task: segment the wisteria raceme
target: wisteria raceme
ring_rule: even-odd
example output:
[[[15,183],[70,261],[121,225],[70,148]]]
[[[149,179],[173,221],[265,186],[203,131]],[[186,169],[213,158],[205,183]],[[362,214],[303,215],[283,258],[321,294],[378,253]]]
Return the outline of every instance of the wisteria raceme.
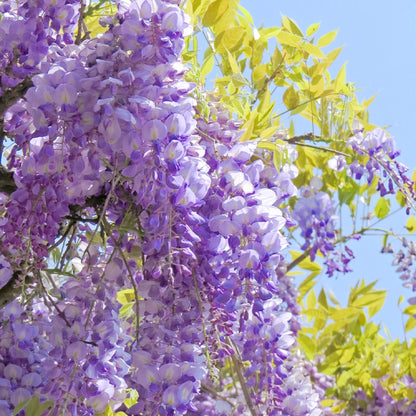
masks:
[[[35,395],[43,402],[55,403],[52,415],[67,414],[90,415],[92,410],[96,413],[102,413],[110,403],[118,407],[125,397],[126,384],[123,378],[129,370],[130,355],[126,350],[126,346],[131,338],[128,334],[123,334],[118,317],[119,305],[115,302],[116,292],[113,284],[117,277],[106,271],[105,279],[100,281],[106,264],[101,264],[97,249],[91,247],[90,256],[96,259],[80,270],[77,279],[71,278],[59,289],[59,293],[48,297],[50,301],[48,307],[40,301],[34,303],[31,310],[24,309],[15,301],[2,310],[2,320],[0,349],[1,365],[1,397],[4,407],[10,411],[22,401],[30,398]],[[85,279],[87,270],[89,278]]]
[[[337,155],[328,161],[328,165],[331,169],[340,171],[346,168],[348,175],[359,181],[362,177],[366,178],[369,185],[372,183],[374,177],[378,177],[377,188],[381,197],[386,195],[395,193],[395,187],[398,188],[404,197],[409,211],[411,203],[415,198],[414,182],[406,175],[408,168],[395,159],[400,153],[396,148],[396,143],[394,138],[387,135],[386,131],[380,128],[377,128],[364,134],[362,131],[357,131],[355,135],[348,140],[347,145],[357,154],[365,157],[359,161],[357,156],[348,164],[344,156]]]
[[[410,416],[414,415],[416,410],[414,401],[404,398],[405,399],[395,397],[396,391],[404,387],[414,392],[416,388],[414,381],[410,376],[405,376],[400,380],[398,385],[392,388],[387,389],[383,383],[387,377],[380,380],[372,380],[373,394],[369,397],[364,390],[358,391],[351,400],[351,404],[356,404],[356,409],[351,413],[347,413],[347,410],[341,411],[340,415],[352,414],[355,416],[367,415],[374,416],[386,416],[394,414],[400,416]]]
[[[389,253],[394,254],[394,259],[392,264],[396,267],[396,272],[399,273],[399,277],[403,282],[403,287],[410,289],[414,292],[416,291],[416,271],[414,266],[416,262],[416,243],[403,237],[400,237],[401,247],[399,250],[395,251],[393,245],[390,243],[385,245],[382,249],[382,253]],[[407,300],[412,305],[416,305],[416,297],[413,296]]]
[[[14,87],[28,77],[40,71],[40,64],[48,53],[51,45],[55,44],[60,46],[73,43],[73,32],[77,23],[80,4],[77,0],[60,0],[56,1],[42,0],[26,1],[22,0],[14,1],[4,0],[0,6],[2,17],[0,24],[0,71],[1,75],[0,92],[0,97],[9,89]]]

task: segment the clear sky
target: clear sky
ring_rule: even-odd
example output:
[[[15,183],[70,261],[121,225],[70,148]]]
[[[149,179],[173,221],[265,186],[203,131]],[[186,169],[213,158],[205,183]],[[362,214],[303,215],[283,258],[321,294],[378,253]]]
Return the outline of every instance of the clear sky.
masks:
[[[266,27],[280,25],[282,14],[294,19],[304,32],[311,23],[321,23],[318,36],[336,29],[340,31],[331,47],[345,46],[337,60],[333,74],[347,60],[347,80],[362,89],[358,95],[362,100],[378,94],[370,107],[370,122],[377,125],[388,127],[388,132],[396,138],[398,148],[402,150],[401,161],[413,170],[416,166],[416,104],[416,86],[414,74],[416,73],[416,0],[399,0],[395,2],[384,0],[351,0],[347,1],[325,0],[288,0],[284,1],[272,0],[240,0],[241,5],[250,12],[257,27],[262,24]],[[366,282],[378,280],[377,288],[389,291],[383,311],[376,316],[376,320],[385,324],[393,338],[404,336],[403,326],[396,302],[402,293],[406,299],[413,295],[409,290],[402,288],[401,283],[391,264],[393,258],[386,254],[380,254],[381,244],[381,237],[368,237],[352,247],[356,255],[353,265],[354,271],[348,275],[330,279],[324,277],[320,279],[317,289],[323,284],[325,288],[331,288],[339,298],[345,299],[345,288],[355,284],[357,280],[365,277]],[[388,229],[403,230],[406,215],[398,214],[379,224]],[[416,335],[415,329],[409,334]],[[296,134],[305,133],[297,130]]]

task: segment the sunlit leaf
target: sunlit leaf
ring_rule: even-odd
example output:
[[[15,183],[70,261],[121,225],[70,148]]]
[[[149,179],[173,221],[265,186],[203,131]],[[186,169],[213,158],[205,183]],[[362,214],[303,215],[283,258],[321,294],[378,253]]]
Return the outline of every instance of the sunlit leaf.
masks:
[[[211,26],[218,22],[219,20],[227,10],[231,2],[230,0],[214,0],[208,7],[205,13],[202,18],[202,22],[204,26]]]
[[[248,10],[244,8],[241,4],[239,4],[239,8],[241,12],[248,21],[253,25],[254,25],[253,19],[251,15],[248,11]]]
[[[212,53],[208,58],[204,60],[203,64],[202,64],[200,72],[202,76],[204,76],[210,73],[212,70],[213,69],[215,60],[214,61],[214,56]]]
[[[389,214],[390,210],[390,200],[385,198],[386,197],[380,197],[380,198],[377,202],[374,210],[374,214],[380,219],[384,218]]]
[[[301,37],[303,37],[303,34],[296,22],[294,20],[283,15],[282,17],[283,27],[284,27],[290,32]]]
[[[309,37],[316,33],[319,29],[320,25],[320,23],[314,23],[309,26],[306,31],[306,36]]]
[[[279,43],[283,45],[288,45],[296,47],[300,46],[299,45],[299,43],[302,39],[302,37],[293,34],[285,31],[280,30],[275,35]]]
[[[416,319],[412,316],[410,316],[406,322],[405,327],[405,332],[407,332],[415,328],[416,326]]]
[[[324,54],[319,47],[316,46],[311,43],[302,43],[302,44],[301,48],[305,51],[309,53],[309,54],[318,58],[324,58],[325,56]]]
[[[335,77],[334,85],[336,91],[340,90],[344,85],[346,81],[346,63],[344,63],[344,64],[339,71],[336,78]]]
[[[242,40],[247,31],[241,26],[235,26],[237,27],[232,27],[225,30],[218,35],[217,36],[214,43],[217,51],[221,53],[228,49],[230,52],[241,46]]]
[[[322,48],[330,44],[335,38],[337,34],[338,30],[334,30],[324,35],[318,40],[317,45],[318,47]]]
[[[416,231],[416,219],[413,214],[407,219],[405,227],[411,235],[412,234]]]
[[[298,105],[300,100],[298,91],[296,91],[292,84],[286,90],[283,95],[283,103],[285,104],[286,108],[290,110],[294,108]]]
[[[302,333],[298,333],[298,341],[307,358],[311,359],[314,357],[316,349],[316,345],[314,341],[310,338]]]

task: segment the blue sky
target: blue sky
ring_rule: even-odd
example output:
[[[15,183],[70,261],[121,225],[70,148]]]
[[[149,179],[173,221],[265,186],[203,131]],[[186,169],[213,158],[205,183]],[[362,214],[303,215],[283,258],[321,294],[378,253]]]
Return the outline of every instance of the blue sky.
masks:
[[[330,0],[317,0],[313,1],[299,0],[278,1],[274,0],[240,0],[241,5],[250,12],[256,25],[279,26],[282,14],[294,19],[304,32],[310,24],[321,22],[319,35],[338,29],[338,34],[332,47],[345,46],[336,63],[332,74],[347,60],[347,80],[356,84],[362,90],[357,94],[362,100],[378,94],[370,107],[370,122],[387,128],[388,132],[396,138],[398,148],[402,150],[401,161],[413,170],[416,166],[416,103],[416,84],[413,76],[416,71],[416,0],[400,0],[396,1],[352,0],[345,2]],[[326,288],[331,288],[339,298],[345,300],[346,289],[355,284],[358,279],[365,278],[366,282],[378,280],[377,288],[388,290],[385,306],[375,320],[385,324],[393,338],[403,338],[404,334],[401,316],[397,306],[397,301],[401,293],[406,299],[413,294],[401,286],[401,282],[391,265],[392,255],[380,254],[381,242],[380,237],[368,237],[353,246],[356,256],[353,264],[354,272],[348,275],[330,279],[323,277],[319,280],[318,291],[321,284]],[[398,231],[402,231],[406,217],[402,212],[389,218],[380,225],[387,229],[393,228]],[[305,132],[296,130],[297,135]]]

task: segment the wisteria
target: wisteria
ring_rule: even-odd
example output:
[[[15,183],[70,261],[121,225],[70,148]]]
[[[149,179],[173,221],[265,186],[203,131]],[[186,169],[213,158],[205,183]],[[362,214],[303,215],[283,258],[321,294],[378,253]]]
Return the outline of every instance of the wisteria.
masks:
[[[116,0],[113,14],[100,17],[101,34],[90,38],[84,22],[86,3],[76,0],[4,0],[0,6],[0,110],[1,152],[7,168],[0,175],[9,181],[0,198],[0,414],[24,416],[35,406],[39,416],[122,414],[148,416],[261,416],[315,416],[332,414],[321,402],[335,380],[318,372],[316,365],[299,351],[297,339],[302,323],[296,289],[288,253],[292,235],[303,239],[299,249],[313,261],[323,254],[329,275],[348,271],[353,254],[345,244],[340,250],[337,207],[317,176],[298,189],[295,184],[299,174],[296,146],[288,140],[279,140],[274,144],[285,157],[281,164],[275,164],[269,148],[260,146],[261,139],[241,141],[243,120],[235,117],[217,95],[190,81],[182,56],[186,39],[194,30],[179,0]],[[367,157],[366,166],[356,160],[349,165],[341,156],[330,160],[329,167],[340,173],[347,165],[348,175],[358,181],[365,174],[369,182],[386,174],[389,192],[393,192],[393,184],[403,190],[409,202],[413,197],[413,185],[396,158],[395,142],[378,129],[365,136],[358,132],[347,144],[356,155]],[[385,182],[379,178],[378,192],[386,194]],[[400,257],[400,265],[410,272]]]
[[[328,165],[331,169],[339,171],[347,168],[348,175],[359,181],[362,177],[367,180],[369,186],[376,177],[377,183],[377,190],[382,197],[388,194],[394,194],[397,186],[409,207],[407,212],[410,212],[410,206],[415,197],[414,182],[405,174],[409,169],[396,159],[401,154],[396,148],[395,139],[387,134],[382,128],[377,128],[365,134],[361,130],[356,132],[348,141],[347,146],[356,152],[354,157],[347,161],[344,156],[340,155],[335,156],[329,160]],[[365,156],[361,159],[360,160],[360,156]]]

